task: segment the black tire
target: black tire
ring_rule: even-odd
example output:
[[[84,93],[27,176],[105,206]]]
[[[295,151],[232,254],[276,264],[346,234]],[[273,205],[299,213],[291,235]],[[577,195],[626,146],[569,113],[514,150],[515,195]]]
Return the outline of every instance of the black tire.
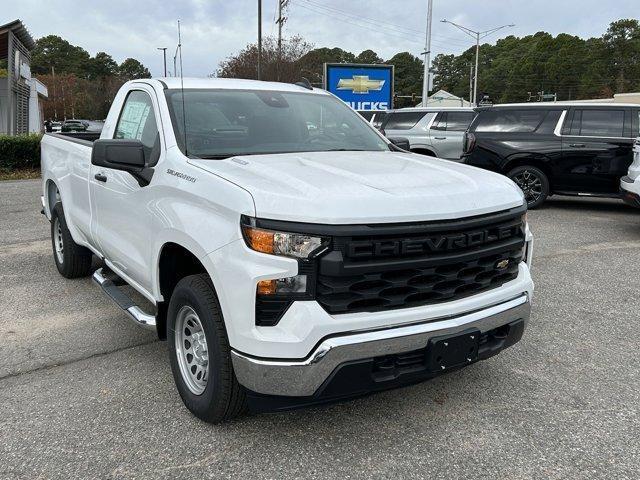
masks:
[[[506,175],[512,180],[521,188],[525,196],[529,209],[536,209],[542,205],[549,195],[550,191],[550,186],[548,178],[543,171],[536,167],[525,165],[513,169]]]
[[[229,343],[218,299],[210,279],[206,273],[184,277],[176,286],[170,300],[167,317],[168,324],[167,333],[171,368],[178,391],[186,407],[196,416],[202,420],[211,423],[220,423],[234,418],[246,412],[246,397],[244,388],[238,383],[233,368]],[[176,337],[181,338],[176,332],[177,315],[186,308],[194,310],[205,334],[208,357],[208,376],[204,390],[198,394],[194,393],[187,384],[178,357],[181,353],[177,350]]]
[[[73,239],[67,226],[62,205],[59,201],[53,208],[51,218],[51,237],[54,261],[59,272],[64,277],[70,279],[88,276],[91,272],[92,260],[92,252],[85,247],[78,245]],[[58,251],[57,245],[61,245],[61,252]]]

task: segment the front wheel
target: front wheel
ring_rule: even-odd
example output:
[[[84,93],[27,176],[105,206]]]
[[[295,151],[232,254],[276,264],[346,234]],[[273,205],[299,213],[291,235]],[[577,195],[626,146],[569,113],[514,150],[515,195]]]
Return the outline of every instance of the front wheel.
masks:
[[[235,418],[246,410],[246,398],[244,389],[237,381],[233,370],[229,343],[219,303],[211,281],[206,274],[187,276],[178,283],[171,297],[168,310],[168,328],[167,337],[172,371],[177,388],[186,407],[198,418],[211,423],[217,423]]]
[[[522,166],[515,168],[509,172],[507,176],[517,184],[523,192],[529,209],[535,209],[542,205],[548,196],[550,190],[549,185],[549,181],[545,173],[536,167],[530,166]]]

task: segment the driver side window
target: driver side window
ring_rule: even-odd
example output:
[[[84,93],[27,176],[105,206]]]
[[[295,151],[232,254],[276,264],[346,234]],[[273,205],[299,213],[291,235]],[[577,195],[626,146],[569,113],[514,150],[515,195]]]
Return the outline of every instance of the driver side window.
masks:
[[[144,147],[145,153],[145,157],[149,159],[153,150],[159,148],[159,134],[151,99],[147,93],[139,90],[133,90],[128,95],[126,99],[117,124],[114,137],[116,139],[123,139],[140,140]]]

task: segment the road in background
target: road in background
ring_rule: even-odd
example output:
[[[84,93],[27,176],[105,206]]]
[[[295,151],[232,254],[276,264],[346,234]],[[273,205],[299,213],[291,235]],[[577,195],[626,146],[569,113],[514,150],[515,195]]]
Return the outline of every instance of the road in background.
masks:
[[[57,274],[51,254],[48,222],[40,214],[38,181],[0,182],[0,439],[0,478],[112,478],[238,477],[249,478],[637,478],[640,461],[639,431],[640,379],[638,312],[640,305],[640,213],[615,200],[552,199],[544,209],[528,213],[535,236],[533,275],[537,285],[531,322],[521,343],[496,357],[425,383],[333,406],[286,413],[246,417],[225,425],[212,426],[195,419],[183,406],[172,381],[166,345],[136,326],[88,280],[66,280]]]

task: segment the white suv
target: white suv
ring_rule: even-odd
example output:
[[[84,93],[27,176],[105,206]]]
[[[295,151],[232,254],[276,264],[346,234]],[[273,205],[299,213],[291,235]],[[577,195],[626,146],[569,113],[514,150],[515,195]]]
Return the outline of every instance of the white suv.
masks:
[[[623,196],[623,200],[627,203],[636,207],[640,207],[640,179],[639,181],[640,173],[640,135],[635,141],[633,150],[634,154],[633,161],[628,170],[628,175],[621,179],[620,185]]]
[[[477,114],[472,108],[458,107],[441,108],[407,108],[389,112],[381,126],[383,133],[389,138],[404,138],[408,140],[412,152],[445,159],[458,161],[463,153],[464,134]]]

